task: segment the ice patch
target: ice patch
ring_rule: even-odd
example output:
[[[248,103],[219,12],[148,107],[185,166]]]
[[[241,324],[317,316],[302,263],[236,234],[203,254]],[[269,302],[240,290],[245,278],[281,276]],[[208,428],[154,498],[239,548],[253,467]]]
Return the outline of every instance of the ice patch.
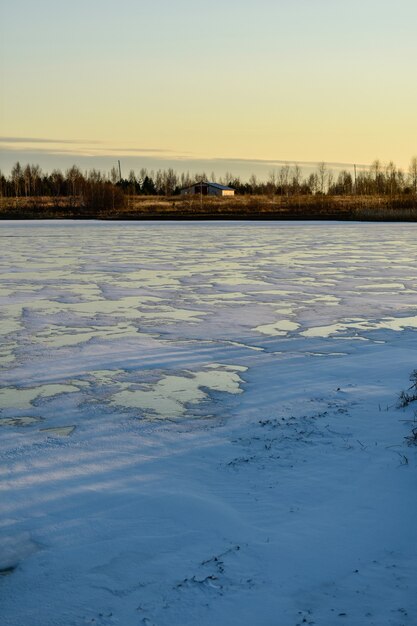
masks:
[[[8,418],[0,418],[0,426],[17,426],[19,427],[32,425],[44,420],[40,417],[26,416],[18,416],[20,417]]]
[[[71,426],[55,427],[41,428],[40,431],[46,433],[47,435],[54,436],[65,437],[69,436],[73,433],[77,426],[73,425]]]
[[[79,388],[69,384],[49,384],[31,388],[23,388],[11,387],[0,389],[0,409],[27,409],[32,407],[34,401],[44,398],[48,398],[62,394],[79,392]]]
[[[300,333],[302,335],[306,337],[320,337],[324,338],[329,337],[338,333],[353,330],[371,331],[383,329],[397,331],[402,331],[407,328],[417,328],[417,316],[410,316],[412,317],[396,318],[384,318],[379,321],[357,320],[342,322],[326,326],[313,327]]]
[[[178,418],[186,414],[188,405],[197,405],[208,398],[208,393],[204,390],[236,394],[242,393],[241,384],[243,382],[238,373],[247,370],[240,366],[214,365],[214,364],[198,372],[186,371],[184,376],[170,375],[165,376],[154,384],[146,384],[143,389],[135,389],[134,385],[122,385],[126,388],[112,396],[111,403],[117,406],[122,406],[126,408],[137,409],[161,418]]]
[[[271,324],[266,324],[255,327],[254,330],[263,334],[271,336],[284,336],[288,334],[288,332],[294,331],[298,329],[300,325],[298,323],[287,320],[280,320]]]

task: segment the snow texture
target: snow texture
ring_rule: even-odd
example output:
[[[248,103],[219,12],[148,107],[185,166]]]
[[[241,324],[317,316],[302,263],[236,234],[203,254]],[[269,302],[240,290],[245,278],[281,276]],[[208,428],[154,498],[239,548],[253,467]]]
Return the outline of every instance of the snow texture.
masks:
[[[413,405],[397,409],[398,393],[409,386],[408,376],[417,366],[417,228],[414,224],[240,223],[183,224],[66,222],[3,222],[0,227],[0,512],[0,622],[2,626],[213,626],[294,626],[302,624],[400,626],[417,624],[417,552],[416,449],[405,442],[414,418]]]

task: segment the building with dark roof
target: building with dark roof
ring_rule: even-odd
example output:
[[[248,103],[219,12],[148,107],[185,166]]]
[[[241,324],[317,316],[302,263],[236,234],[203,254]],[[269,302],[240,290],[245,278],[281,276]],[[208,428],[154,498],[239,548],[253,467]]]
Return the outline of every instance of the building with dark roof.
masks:
[[[235,194],[235,190],[230,187],[216,183],[207,181],[203,181],[194,184],[188,187],[184,188],[180,191],[181,195],[193,195],[216,196],[232,196]]]

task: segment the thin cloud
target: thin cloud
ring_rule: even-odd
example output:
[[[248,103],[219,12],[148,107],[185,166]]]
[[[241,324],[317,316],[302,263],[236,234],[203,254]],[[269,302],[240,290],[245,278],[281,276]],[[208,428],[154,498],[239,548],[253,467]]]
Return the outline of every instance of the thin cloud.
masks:
[[[202,157],[188,152],[176,153],[171,149],[155,148],[130,148],[81,145],[75,146],[75,140],[66,140],[66,146],[41,145],[55,142],[38,139],[38,144],[23,146],[23,139],[19,138],[15,143],[6,143],[5,138],[0,137],[1,151],[4,158],[19,161],[42,159],[48,158],[59,166],[59,157],[66,158],[72,158],[75,163],[78,159],[97,159],[97,165],[104,159],[125,159],[129,162],[133,159],[151,162],[153,167],[178,167],[182,169],[203,169],[212,168],[216,170],[231,169],[238,169],[241,175],[247,175],[252,166],[254,173],[258,173],[261,167],[264,176],[272,168],[287,165],[292,166],[297,165],[310,171],[316,169],[320,161],[311,161],[272,159],[262,159],[215,157]],[[328,168],[337,170],[344,169],[353,170],[354,165],[360,170],[369,170],[370,164],[338,162],[324,162]]]
[[[23,148],[19,146],[10,146],[1,149],[2,155],[18,155],[13,157],[22,160],[29,159],[36,159],[37,156],[42,157],[52,157],[67,156],[71,155],[75,159],[78,157],[95,157],[100,158],[101,155],[98,155],[93,149],[89,150],[88,148],[83,149],[69,148],[40,148],[42,147]]]
[[[320,163],[324,162],[326,166],[339,168],[344,167],[354,167],[354,165],[360,168],[369,168],[370,164],[336,162],[326,162],[321,160],[313,161],[282,160],[280,159],[262,159],[240,158],[216,157],[204,159],[205,161],[214,162],[243,163],[247,163],[277,165],[298,165],[304,167],[312,167],[316,166]]]
[[[96,149],[105,152],[117,152],[121,153],[122,152],[128,152],[137,153],[135,152],[144,153],[174,153],[175,151],[169,149],[155,148],[145,148],[139,147],[135,148],[117,147],[112,148],[112,147],[107,148],[103,147],[104,148],[98,148]]]
[[[95,140],[64,139],[38,138],[30,137],[18,137],[0,136],[0,143],[15,144],[27,143],[44,144],[54,144],[58,143],[71,144],[100,144],[104,142]]]
[[[137,155],[137,156],[149,154],[157,156],[159,154],[169,154],[171,158],[176,159],[181,157],[174,154],[172,150],[167,150],[147,148],[140,148],[132,149],[116,148],[112,149],[91,147],[70,148],[60,147],[42,147],[27,147],[23,148],[23,153],[30,155],[42,154],[43,155],[50,155],[71,154],[75,156],[96,156],[100,158],[107,156],[112,157],[123,156],[123,154],[128,152],[132,156]],[[2,145],[2,153],[15,153],[22,152],[21,145],[7,146]]]
[[[174,158],[187,155],[186,151],[180,155],[171,149],[159,148],[137,147],[133,148],[129,147],[112,147],[96,146],[104,142],[92,141],[87,141],[83,142],[74,140],[48,140],[44,139],[0,137],[0,142],[3,152],[13,152],[22,150],[22,144],[42,144],[37,146],[30,145],[24,148],[25,152],[31,154],[41,153],[44,154],[60,154],[71,153],[75,155],[83,155],[88,154],[100,156],[113,156],[126,153],[131,154],[165,154],[174,155]],[[73,145],[73,148],[55,147],[50,144],[60,144]]]
[[[75,156],[83,156],[88,155],[95,156],[93,150],[84,149],[58,148],[43,148],[39,147],[33,148],[23,148],[19,146],[10,146],[6,147],[2,146],[2,154],[9,153],[11,154],[16,153],[21,153],[29,155],[50,155],[71,154]]]
[[[29,148],[24,151],[31,154],[38,152],[46,154],[71,154],[83,156],[90,155],[94,157],[94,153],[100,152],[104,155],[114,156],[125,153],[138,154],[168,154],[172,160],[203,161],[207,163],[254,164],[275,166],[284,165],[298,165],[302,167],[316,167],[322,160],[313,161],[297,160],[244,158],[214,157],[205,157],[196,156],[189,152],[177,153],[173,150],[164,148],[132,147],[111,147],[99,146],[104,141],[92,140],[60,139],[0,136],[0,144],[8,144],[7,148],[1,147],[5,151],[16,151],[20,149],[9,144],[66,144],[84,146],[90,145],[95,147],[89,150],[88,148],[72,149],[40,147],[36,149]],[[337,168],[352,168],[356,165],[360,169],[370,168],[370,164],[338,162],[325,162],[326,166]]]

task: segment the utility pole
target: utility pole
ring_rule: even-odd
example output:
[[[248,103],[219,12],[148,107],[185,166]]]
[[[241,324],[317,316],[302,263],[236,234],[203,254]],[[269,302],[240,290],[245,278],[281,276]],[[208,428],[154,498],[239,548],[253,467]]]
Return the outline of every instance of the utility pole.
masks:
[[[357,190],[357,177],[356,168],[356,164],[354,164],[354,191],[356,196]]]
[[[123,181],[122,180],[121,171],[121,167],[120,160],[118,160],[119,174],[119,182]]]

